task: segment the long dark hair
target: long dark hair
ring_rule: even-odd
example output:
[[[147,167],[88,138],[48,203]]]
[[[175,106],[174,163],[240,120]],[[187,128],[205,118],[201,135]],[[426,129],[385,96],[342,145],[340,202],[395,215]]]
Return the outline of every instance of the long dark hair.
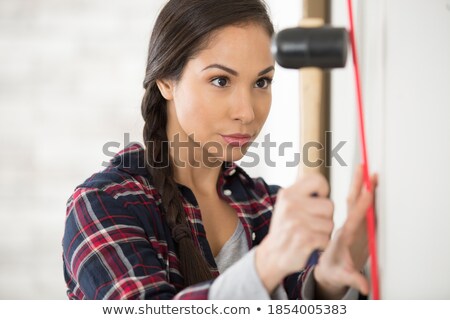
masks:
[[[149,44],[147,64],[144,83],[145,93],[143,98],[141,110],[145,123],[143,134],[145,149],[145,162],[153,183],[161,195],[164,212],[167,223],[177,244],[177,252],[180,263],[180,270],[184,278],[185,287],[213,278],[207,262],[203,257],[193,241],[173,174],[173,165],[169,159],[168,140],[166,131],[167,119],[166,102],[159,90],[156,83],[156,79],[166,79],[179,80],[186,63],[207,45],[212,33],[218,29],[232,25],[245,25],[249,23],[255,23],[262,26],[271,37],[274,31],[272,23],[267,12],[267,5],[261,0],[170,0],[164,7],[156,20]]]

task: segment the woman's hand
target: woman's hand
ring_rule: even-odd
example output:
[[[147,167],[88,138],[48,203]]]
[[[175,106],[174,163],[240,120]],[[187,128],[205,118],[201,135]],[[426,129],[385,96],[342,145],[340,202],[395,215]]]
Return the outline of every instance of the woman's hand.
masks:
[[[342,228],[338,230],[328,246],[322,254],[314,271],[314,275],[317,283],[316,292],[317,298],[322,299],[340,299],[345,293],[349,286],[358,290],[366,296],[369,292],[369,284],[367,279],[360,273],[369,257],[366,220],[366,213],[374,199],[375,190],[377,185],[377,175],[371,176],[372,192],[368,192],[363,182],[363,175],[362,166],[359,166],[356,171],[350,192],[347,199],[348,211],[348,216]]]
[[[334,226],[333,221],[333,213],[334,207],[332,202],[328,197],[329,187],[325,178],[319,174],[307,174],[300,178],[291,186],[278,192],[276,206],[273,213],[268,234],[256,249],[256,269],[269,293],[279,285],[284,277],[304,268],[312,252],[317,249],[322,250],[326,248],[329,243],[331,234]],[[311,195],[316,193],[317,197]]]

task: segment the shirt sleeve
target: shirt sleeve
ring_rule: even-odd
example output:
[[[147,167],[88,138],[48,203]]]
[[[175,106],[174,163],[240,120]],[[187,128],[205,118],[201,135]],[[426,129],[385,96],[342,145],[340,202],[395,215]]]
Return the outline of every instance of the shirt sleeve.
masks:
[[[269,294],[265,288],[256,270],[255,261],[255,248],[244,255],[241,259],[231,266],[213,282],[209,291],[209,299],[220,300],[268,300],[272,298],[275,299],[287,299],[287,296],[282,286],[279,286],[271,296]]]
[[[284,286],[288,295],[288,299],[293,300],[312,300],[316,299],[315,293],[315,289],[316,283],[313,274],[314,267],[309,267],[304,270],[298,273],[293,274],[285,278],[284,282]],[[349,288],[346,293],[340,300],[352,300],[359,299],[359,293],[357,289]]]
[[[314,267],[313,267],[308,270],[302,288],[301,296],[302,296],[304,300],[311,300],[315,299],[315,289],[316,283],[313,274]],[[349,288],[346,293],[341,299],[342,300],[357,300],[359,296],[359,292],[357,290],[353,288]]]
[[[63,257],[65,269],[66,281],[69,288],[69,297],[73,299],[207,299],[207,294],[212,281],[201,283],[187,288],[182,294],[176,295],[177,291],[175,287],[167,281],[167,270],[149,240],[152,235],[146,234],[138,218],[131,210],[126,208],[123,202],[100,190],[77,189],[68,204],[65,231],[63,241]]]

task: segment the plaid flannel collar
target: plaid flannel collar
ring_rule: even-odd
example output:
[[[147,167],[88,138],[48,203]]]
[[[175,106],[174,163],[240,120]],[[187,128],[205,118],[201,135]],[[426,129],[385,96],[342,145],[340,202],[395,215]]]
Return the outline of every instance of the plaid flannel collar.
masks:
[[[145,166],[145,157],[144,159],[145,150],[141,144],[137,143],[131,143],[113,157],[110,162],[112,166],[117,168],[117,169],[128,173],[132,175],[139,175],[144,176],[151,181],[152,180]],[[254,180],[239,166],[233,162],[224,162],[221,167],[221,174],[218,181],[218,189],[227,183],[231,183],[230,179],[239,178],[244,185],[249,185],[254,188]]]

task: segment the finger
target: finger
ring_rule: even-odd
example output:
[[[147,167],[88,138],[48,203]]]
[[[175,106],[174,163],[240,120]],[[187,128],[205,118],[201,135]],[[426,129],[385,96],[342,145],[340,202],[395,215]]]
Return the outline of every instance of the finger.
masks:
[[[351,204],[356,201],[360,193],[362,185],[363,185],[363,165],[361,164],[359,165],[358,165],[355,171],[352,183],[349,194],[347,200],[347,204]]]
[[[373,192],[373,205],[375,216],[375,224],[377,223],[376,218],[376,214],[377,210],[376,206],[377,204],[376,197],[378,182],[378,174],[374,174],[372,178]]]
[[[309,223],[309,227],[314,233],[327,235],[329,238],[334,228],[334,223],[332,219],[315,217],[314,219],[310,219]]]
[[[295,183],[297,195],[301,195],[310,196],[315,193],[318,197],[328,197],[329,191],[329,186],[328,182],[324,176],[320,174],[312,173],[307,173],[300,176]]]
[[[348,281],[349,286],[353,288],[358,290],[360,292],[365,295],[368,295],[370,289],[368,280],[360,273],[358,272],[354,272],[349,276]]]
[[[368,209],[372,203],[373,199],[373,194],[367,190],[365,186],[363,186],[360,191],[360,195],[355,204],[350,210],[346,221],[344,225],[345,231],[351,233],[355,232],[360,225],[364,220],[366,218],[366,214]]]
[[[377,189],[376,188],[378,185],[378,174],[373,174],[371,178],[371,184],[373,189]]]
[[[334,205],[333,201],[328,198],[309,198],[303,200],[301,204],[303,210],[309,213],[313,217],[325,218],[330,219],[333,217]]]

